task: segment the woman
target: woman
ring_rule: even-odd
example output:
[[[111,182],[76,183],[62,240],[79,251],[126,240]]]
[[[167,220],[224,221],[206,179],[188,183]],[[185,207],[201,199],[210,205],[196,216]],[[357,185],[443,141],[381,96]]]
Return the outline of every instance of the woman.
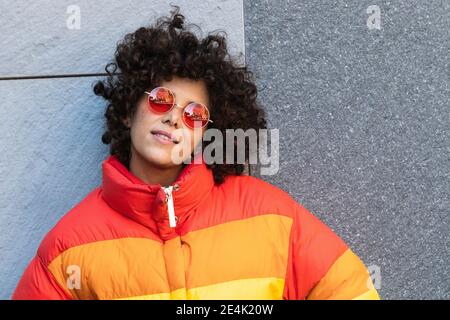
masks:
[[[204,154],[197,152],[199,146],[206,147],[211,143],[202,138],[208,128],[223,132],[227,129],[262,129],[266,127],[265,114],[256,101],[257,92],[250,71],[237,65],[229,56],[224,36],[210,35],[201,40],[184,27],[184,18],[177,8],[170,18],[159,19],[153,27],[139,29],[128,35],[118,46],[114,62],[107,66],[108,78],[95,84],[94,92],[109,101],[105,114],[107,127],[101,141],[110,145],[111,154],[102,164],[102,184],[65,215],[43,240],[34,259],[29,264],[13,295],[13,299],[379,299],[366,267],[339,237],[305,208],[296,202],[284,191],[260,179],[244,174],[243,163],[206,163]],[[248,142],[244,149],[248,160]]]

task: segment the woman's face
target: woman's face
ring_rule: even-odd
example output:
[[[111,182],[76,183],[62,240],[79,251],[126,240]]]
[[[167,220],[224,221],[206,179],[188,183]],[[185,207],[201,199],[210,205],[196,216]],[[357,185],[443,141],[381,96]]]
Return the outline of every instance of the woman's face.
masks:
[[[131,136],[131,149],[132,157],[137,157],[157,167],[166,168],[178,165],[185,159],[189,158],[193,152],[195,147],[201,142],[204,130],[200,128],[194,129],[190,128],[182,121],[183,109],[175,106],[171,111],[165,114],[158,114],[151,111],[148,106],[148,95],[144,94],[142,98],[138,101],[137,110],[131,122],[130,134]],[[202,80],[198,81],[174,76],[171,81],[164,81],[160,85],[170,89],[175,95],[175,102],[180,106],[184,107],[191,102],[198,102],[204,104],[211,112],[206,85]],[[163,138],[154,133],[156,131],[164,131],[174,136],[176,142],[160,140]]]

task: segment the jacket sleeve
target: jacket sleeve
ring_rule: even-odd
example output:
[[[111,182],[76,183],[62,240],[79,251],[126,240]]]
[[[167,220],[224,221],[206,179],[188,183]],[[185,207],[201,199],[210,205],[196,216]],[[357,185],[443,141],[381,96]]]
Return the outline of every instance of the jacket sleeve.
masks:
[[[71,299],[70,295],[62,289],[60,285],[56,281],[52,274],[44,264],[37,254],[28,265],[12,296],[12,300],[67,300]]]
[[[290,238],[290,247],[284,299],[302,299],[325,300],[356,299],[379,300],[380,298],[373,284],[367,268],[352,250],[327,226],[304,207],[295,202],[295,211]]]

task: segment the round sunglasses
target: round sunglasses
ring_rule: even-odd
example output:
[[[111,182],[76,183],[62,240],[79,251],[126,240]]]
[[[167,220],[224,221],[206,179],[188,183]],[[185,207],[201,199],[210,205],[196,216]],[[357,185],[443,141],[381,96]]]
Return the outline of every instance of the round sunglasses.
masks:
[[[195,102],[190,102],[187,106],[183,107],[175,103],[175,93],[166,87],[159,86],[153,89],[149,92],[145,91],[148,96],[148,106],[154,113],[162,114],[170,112],[175,106],[178,107],[183,108],[183,121],[190,129],[199,128],[203,128],[207,126],[209,122],[213,122],[210,118],[210,114],[208,108],[203,104]]]

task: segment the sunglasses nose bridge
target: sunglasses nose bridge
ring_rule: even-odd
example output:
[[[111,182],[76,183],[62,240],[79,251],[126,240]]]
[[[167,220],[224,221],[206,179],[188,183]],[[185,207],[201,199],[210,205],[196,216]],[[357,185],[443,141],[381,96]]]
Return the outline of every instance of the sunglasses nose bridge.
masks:
[[[174,103],[174,108],[179,108],[184,109],[184,107],[176,103]]]
[[[164,114],[163,115],[163,121],[169,119],[172,124],[178,124],[178,127],[182,127],[181,126],[183,115],[183,113],[178,111],[179,108],[183,109],[185,108],[181,106],[176,103],[174,103],[172,109],[167,112]]]

